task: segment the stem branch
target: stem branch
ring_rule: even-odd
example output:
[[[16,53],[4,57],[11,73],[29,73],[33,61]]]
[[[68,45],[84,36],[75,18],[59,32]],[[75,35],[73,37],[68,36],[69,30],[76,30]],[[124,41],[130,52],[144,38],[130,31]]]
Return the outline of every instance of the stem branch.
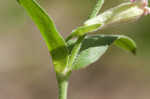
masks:
[[[82,41],[83,41],[86,35],[82,35],[84,36],[78,37],[78,40],[77,40],[75,45],[73,49],[72,49],[70,62],[69,63],[69,67],[71,67],[77,56],[80,50],[81,44],[82,46]],[[89,19],[95,17],[98,13],[100,9],[101,9],[104,2],[104,0],[98,0],[89,18]],[[65,40],[67,40],[71,39],[71,36],[67,36],[69,37]]]
[[[59,99],[67,99],[67,95],[68,83],[68,79],[70,75],[71,74],[67,75],[58,75],[57,73],[57,78],[59,90]],[[70,59],[69,63],[68,67],[69,66],[69,69],[72,69],[70,67],[71,67],[77,56],[79,52],[80,48],[82,44],[82,42],[84,39],[86,35],[82,35],[84,36],[78,37],[78,39],[73,49],[72,50]],[[91,14],[89,18],[92,18],[96,16],[101,8],[104,2],[104,0],[98,0],[97,4],[95,5],[94,9]],[[72,37],[68,37],[70,38],[66,40],[68,40]]]
[[[104,0],[98,0],[90,16],[89,15],[89,19],[90,19],[96,16],[102,7],[103,3],[104,5]]]

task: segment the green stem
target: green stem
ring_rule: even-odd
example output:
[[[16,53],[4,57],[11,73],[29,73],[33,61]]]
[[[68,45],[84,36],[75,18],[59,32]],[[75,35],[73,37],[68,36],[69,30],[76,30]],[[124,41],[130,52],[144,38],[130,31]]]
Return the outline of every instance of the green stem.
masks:
[[[71,74],[64,76],[56,74],[57,78],[58,87],[59,91],[59,95],[58,99],[67,99],[67,95],[68,85],[68,79],[70,75]]]
[[[77,40],[75,45],[73,49],[72,50],[69,62],[68,67],[69,65],[69,69],[71,69],[71,67],[73,64],[75,60],[76,56],[77,56],[82,44],[82,42],[84,39],[85,35],[80,37],[79,36],[78,40]]]
[[[89,19],[90,19],[96,16],[102,7],[103,3],[104,5],[104,0],[98,0],[90,16],[89,15]]]
[[[82,42],[84,39],[86,35],[82,35],[84,36],[78,37],[78,39],[71,53],[71,59],[70,57],[69,67],[71,67],[77,56],[79,52],[80,48],[82,44]],[[91,18],[95,17],[98,13],[100,9],[101,9],[104,2],[104,0],[98,0],[97,3],[94,8],[89,18]],[[72,36],[71,35],[67,37],[69,38],[66,39],[66,41],[70,40]]]
[[[67,91],[68,85],[68,81],[66,81],[63,80],[58,82],[59,84],[59,99],[67,99]]]
[[[89,19],[93,18],[93,17],[97,16],[98,13],[101,9],[104,3],[104,0],[97,0],[97,2],[93,9],[91,15],[90,13]],[[69,41],[72,37],[73,39],[73,36],[71,32],[70,34],[66,39],[66,41]]]

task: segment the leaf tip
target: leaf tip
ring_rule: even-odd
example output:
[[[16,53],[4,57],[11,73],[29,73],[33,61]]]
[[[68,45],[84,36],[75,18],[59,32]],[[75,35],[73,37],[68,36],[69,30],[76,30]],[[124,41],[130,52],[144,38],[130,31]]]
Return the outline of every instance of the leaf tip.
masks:
[[[135,55],[136,57],[137,53],[137,48],[136,48],[131,51],[133,55]]]

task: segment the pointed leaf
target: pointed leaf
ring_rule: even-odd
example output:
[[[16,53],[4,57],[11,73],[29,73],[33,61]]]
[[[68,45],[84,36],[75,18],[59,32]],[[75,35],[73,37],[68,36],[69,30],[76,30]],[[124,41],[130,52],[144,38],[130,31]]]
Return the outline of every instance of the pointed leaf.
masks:
[[[76,57],[76,62],[75,60],[73,67],[72,65],[72,69],[77,70],[83,68],[84,68],[98,60],[107,50],[112,43],[113,45],[113,43],[118,46],[133,53],[136,51],[136,46],[133,40],[131,40],[131,38],[125,36],[115,35],[96,35],[92,36],[87,36],[85,40],[83,41],[82,46],[79,53],[77,59]],[[68,49],[71,50],[74,45],[74,41],[70,41]]]
[[[46,42],[48,48],[52,56],[53,62],[55,66],[55,70],[58,72],[62,72],[65,68],[66,64],[67,66],[68,56],[68,50],[66,46],[65,42],[61,36],[57,31],[55,26],[52,20],[47,14],[39,5],[35,0],[18,0],[18,3],[19,1],[20,5],[22,5],[32,18],[35,23],[40,31],[43,37]]]
[[[85,34],[86,33],[96,31],[97,28],[101,26],[101,24],[95,24],[93,25],[83,26],[79,27],[73,31],[73,34],[77,36],[81,36]]]
[[[95,31],[101,26],[103,25],[101,24],[95,24],[91,25],[87,25],[81,26],[76,29],[72,31],[71,36],[70,34],[66,40],[67,40],[67,41],[74,37],[82,36],[90,32],[94,32]]]
[[[136,54],[136,43],[130,38],[126,36],[119,36],[118,34],[118,38],[114,43],[115,45],[121,48],[123,48],[123,49],[128,51],[134,54]]]

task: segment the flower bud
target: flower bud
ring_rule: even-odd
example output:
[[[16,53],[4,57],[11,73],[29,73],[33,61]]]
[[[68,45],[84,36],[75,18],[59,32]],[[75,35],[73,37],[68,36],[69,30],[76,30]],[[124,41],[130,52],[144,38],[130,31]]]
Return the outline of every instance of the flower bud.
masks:
[[[134,2],[136,1],[132,0],[132,2],[123,3],[116,7],[112,8],[97,16],[96,17],[85,22],[85,25],[101,24],[102,24],[104,25],[100,28],[105,27],[111,24],[122,23],[131,22],[136,20],[140,18],[141,16],[146,15],[150,12],[149,8],[145,5],[142,4],[144,3],[138,2]]]

